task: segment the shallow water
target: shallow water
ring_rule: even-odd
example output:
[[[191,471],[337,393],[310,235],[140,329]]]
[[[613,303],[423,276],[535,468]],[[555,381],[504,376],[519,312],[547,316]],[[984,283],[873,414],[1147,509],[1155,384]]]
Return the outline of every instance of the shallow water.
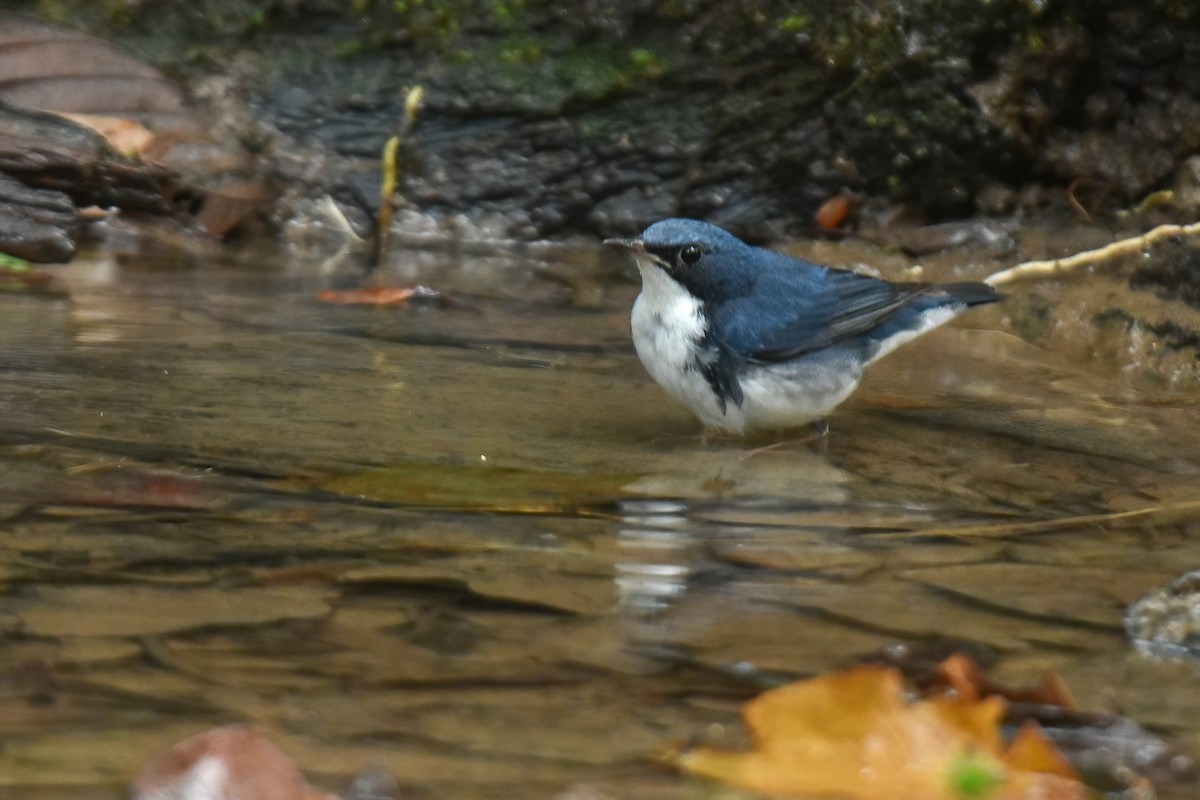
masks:
[[[302,252],[181,257],[170,252],[97,253],[57,270],[70,300],[0,295],[0,793],[44,797],[118,797],[147,757],[207,726],[240,719],[258,723],[320,783],[340,790],[353,775],[376,764],[394,773],[410,797],[694,797],[698,786],[648,763],[659,745],[701,735],[712,744],[738,744],[737,703],[760,687],[846,665],[869,654],[972,651],[1003,681],[1030,682],[1048,668],[1060,671],[1084,709],[1119,710],[1196,753],[1200,714],[1196,668],[1137,655],[1121,630],[1125,605],[1198,564],[1200,413],[1187,355],[1147,363],[1145,347],[1101,326],[1071,325],[1071,309],[1103,310],[1113,297],[1178,316],[1192,313],[1099,274],[1008,288],[1012,297],[906,346],[879,364],[832,424],[824,447],[794,444],[752,454],[741,440],[701,440],[697,424],[651,384],[628,343],[627,312],[637,288],[632,270],[597,248],[415,248],[400,248],[382,279],[448,291],[454,301],[378,309],[317,303],[315,291],[365,282],[357,267]],[[860,244],[819,244],[804,251],[844,265],[867,260],[898,278],[910,261]],[[978,278],[1005,264],[961,251],[928,262],[928,277]],[[1033,313],[1047,297],[1060,304],[1049,322]]]

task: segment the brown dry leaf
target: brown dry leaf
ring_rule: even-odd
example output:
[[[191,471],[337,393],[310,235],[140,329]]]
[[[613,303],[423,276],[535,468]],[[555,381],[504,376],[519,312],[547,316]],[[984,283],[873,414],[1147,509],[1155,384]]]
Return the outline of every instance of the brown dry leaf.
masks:
[[[209,234],[218,238],[223,237],[237,228],[252,215],[275,199],[276,193],[260,181],[252,180],[231,182],[210,188],[206,191],[203,205],[198,215],[198,221]]]
[[[1075,710],[1077,706],[1068,686],[1056,672],[1047,672],[1038,687],[1014,689],[999,685],[989,680],[977,664],[970,658],[962,654],[954,654],[946,659],[938,666],[937,679],[944,687],[953,691],[959,699],[975,703],[981,698],[996,695],[1013,702],[1023,702],[1056,706],[1066,710]]]
[[[59,115],[100,134],[115,149],[127,155],[142,154],[155,138],[155,134],[142,125],[128,118],[101,115],[68,113],[62,111]]]
[[[1077,780],[1075,770],[1064,756],[1047,737],[1037,722],[1027,721],[1020,728],[1010,744],[1006,755],[1010,766],[1026,772],[1050,774]]]
[[[405,305],[416,292],[412,287],[390,287],[376,286],[346,291],[326,290],[315,293],[316,299],[322,302],[334,304],[351,304],[385,306],[396,306]]]
[[[845,223],[849,216],[851,209],[850,199],[842,193],[829,198],[819,207],[814,216],[814,220],[820,229],[827,232],[836,231]]]
[[[748,752],[731,752],[702,747],[684,750],[673,758],[686,771],[778,796],[852,798],[859,800],[1081,800],[1087,795],[1077,776],[1047,741],[1032,733],[1024,734],[1006,750],[998,733],[1005,702],[996,696],[977,702],[943,699],[906,703],[900,671],[881,667],[863,667],[786,686],[763,694],[746,705],[743,714],[756,748]]]

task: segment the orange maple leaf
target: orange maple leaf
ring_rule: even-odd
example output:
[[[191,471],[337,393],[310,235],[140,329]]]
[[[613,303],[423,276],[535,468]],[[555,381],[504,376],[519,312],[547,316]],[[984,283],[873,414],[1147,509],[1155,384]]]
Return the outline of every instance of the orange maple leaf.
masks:
[[[673,755],[676,764],[687,771],[777,796],[851,798],[861,800],[1083,800],[1087,793],[1072,768],[1035,726],[1023,730],[1007,749],[998,731],[1006,702],[997,696],[971,702],[949,697],[907,703],[900,671],[883,667],[863,667],[786,686],[762,694],[747,704],[742,712],[755,744],[750,752],[733,752],[704,747],[686,749]]]

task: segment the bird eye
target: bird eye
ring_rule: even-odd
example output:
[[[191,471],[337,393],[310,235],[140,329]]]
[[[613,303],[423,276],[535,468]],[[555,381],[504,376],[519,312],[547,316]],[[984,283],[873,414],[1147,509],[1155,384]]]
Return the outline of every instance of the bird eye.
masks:
[[[702,255],[702,250],[697,244],[690,244],[683,247],[680,252],[679,256],[682,262],[689,265],[694,264],[699,261]]]

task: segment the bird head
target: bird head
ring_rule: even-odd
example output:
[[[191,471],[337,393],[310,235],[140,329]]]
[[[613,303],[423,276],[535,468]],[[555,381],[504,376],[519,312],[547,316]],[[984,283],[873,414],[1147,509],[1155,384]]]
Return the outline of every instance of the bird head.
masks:
[[[695,295],[702,298],[713,291],[728,290],[727,284],[752,267],[752,259],[747,258],[755,250],[733,235],[714,225],[692,219],[667,219],[655,223],[646,228],[640,236],[629,239],[615,238],[605,240],[604,244],[629,251],[645,277],[648,270],[660,270]]]

